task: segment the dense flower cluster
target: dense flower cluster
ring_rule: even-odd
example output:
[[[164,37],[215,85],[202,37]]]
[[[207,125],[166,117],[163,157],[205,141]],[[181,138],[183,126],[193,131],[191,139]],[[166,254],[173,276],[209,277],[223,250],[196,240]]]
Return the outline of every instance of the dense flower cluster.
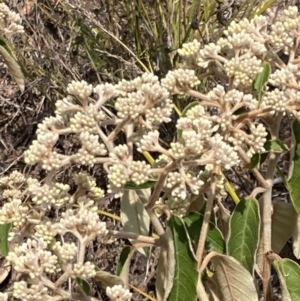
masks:
[[[159,132],[156,127],[163,122],[169,122],[173,106],[169,96],[173,94],[191,93],[197,97],[197,93],[194,89],[200,83],[194,69],[182,68],[170,71],[160,82],[156,76],[146,73],[132,81],[122,80],[117,85],[101,84],[94,88],[84,81],[78,82],[73,81],[67,88],[68,96],[57,102],[56,118],[47,118],[39,127],[37,139],[25,154],[25,160],[27,164],[41,163],[44,169],[52,170],[68,164],[75,163],[92,166],[100,162],[105,164],[109,182],[108,192],[120,197],[127,183],[133,182],[138,186],[157,178],[157,170],[145,162],[132,160],[134,151],[125,144],[114,146],[109,137],[114,137],[120,132],[122,127],[130,126],[137,130],[133,137],[139,152],[157,152],[168,157],[168,164],[177,160],[181,164],[175,168],[179,171],[178,181],[170,189],[170,182],[165,183],[166,189],[170,191],[172,197],[186,198],[187,193],[198,194],[204,184],[196,177],[190,175],[194,165],[218,164],[225,170],[244,163],[245,156],[250,159],[256,153],[265,152],[264,145],[267,139],[267,131],[264,125],[249,122],[246,115],[243,120],[236,112],[240,110],[250,111],[265,108],[265,115],[288,111],[298,117],[298,93],[290,85],[297,85],[298,65],[291,62],[287,65],[278,66],[269,77],[269,83],[279,88],[265,91],[260,101],[252,94],[244,92],[245,88],[249,89],[255,78],[263,69],[263,57],[270,55],[270,47],[277,47],[280,43],[272,36],[272,30],[279,30],[280,26],[297,32],[297,26],[293,20],[296,13],[295,8],[289,8],[275,27],[269,32],[267,17],[262,16],[256,17],[249,21],[232,22],[224,32],[225,36],[217,41],[203,46],[196,40],[185,44],[177,51],[184,59],[195,62],[202,68],[209,68],[214,65],[221,69],[231,82],[230,88],[226,89],[224,85],[218,84],[205,95],[199,94],[204,103],[196,103],[187,110],[184,115],[177,120],[177,140],[172,142],[167,149],[161,145]],[[55,147],[60,134],[76,134],[81,145],[77,152],[68,156],[56,151]],[[115,99],[116,115],[109,113],[105,106],[107,101]],[[104,134],[107,125],[116,126],[111,135]],[[97,101],[90,102],[93,93],[98,95]],[[283,43],[281,48],[294,47]],[[240,153],[246,154],[242,160]]]
[[[19,14],[12,11],[9,8],[6,4],[2,3],[0,3],[0,31],[1,31],[6,35],[10,35],[16,33],[23,33],[24,29],[22,25],[20,25],[21,21],[21,18]]]
[[[28,239],[27,242],[15,247],[12,251],[8,253],[7,259],[12,262],[16,271],[21,273],[26,274],[31,278],[37,278],[41,277],[45,273],[54,273],[60,270],[58,263],[58,259],[56,255],[52,254],[50,251],[46,250],[47,244],[41,239],[37,241],[35,240]]]
[[[120,285],[114,285],[116,286],[106,288],[106,293],[108,297],[109,297],[111,301],[121,301],[130,300],[132,295],[129,291],[130,290],[126,289]]]
[[[77,201],[79,206],[78,210],[69,209],[65,212],[62,213],[62,217],[56,225],[56,227],[59,233],[72,232],[76,236],[80,235],[86,239],[90,240],[94,238],[99,235],[103,236],[107,234],[106,226],[106,222],[101,222],[97,213],[98,208],[94,205],[94,201],[90,200],[85,197],[79,197]]]

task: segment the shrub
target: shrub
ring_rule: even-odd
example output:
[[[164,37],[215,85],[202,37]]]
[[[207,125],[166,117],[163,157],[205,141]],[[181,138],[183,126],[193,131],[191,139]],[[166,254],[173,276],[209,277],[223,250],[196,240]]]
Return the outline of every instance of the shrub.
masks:
[[[203,44],[196,40],[183,44],[178,53],[182,59],[182,66],[169,72],[161,79],[148,72],[132,80],[121,80],[117,84],[105,83],[94,86],[84,81],[72,81],[67,88],[65,97],[57,101],[55,115],[44,119],[38,126],[36,139],[24,153],[25,163],[29,165],[40,164],[47,174],[43,182],[16,171],[0,179],[4,188],[2,193],[5,203],[0,210],[0,222],[8,235],[9,247],[1,245],[3,252],[18,276],[8,291],[2,294],[3,300],[11,295],[22,300],[64,300],[99,300],[90,296],[90,280],[103,282],[110,300],[124,300],[132,297],[128,289],[128,265],[134,251],[146,253],[149,246],[160,248],[160,254],[156,277],[157,300],[258,300],[260,294],[257,283],[262,278],[264,300],[271,300],[270,278],[272,265],[279,276],[284,300],[298,300],[300,292],[295,280],[300,278],[300,267],[293,260],[280,258],[278,254],[292,235],[295,256],[299,258],[299,230],[298,215],[300,211],[298,177],[299,169],[300,117],[299,70],[299,17],[297,7],[289,6],[274,24],[267,16],[256,16],[250,20],[233,21],[215,43]],[[85,257],[88,243],[106,236],[131,239],[133,249],[121,260],[119,275],[112,275],[99,269]],[[87,172],[73,173],[74,187],[56,180],[57,172],[72,165],[89,166],[102,165],[108,179],[107,191],[96,185],[96,179]],[[108,194],[120,199],[123,231],[112,231],[100,220],[98,211]],[[233,169],[251,174],[253,180],[248,184],[249,194],[239,197],[227,179]],[[278,202],[272,197],[278,173],[288,192],[291,202]],[[176,134],[168,146],[159,128],[165,123],[176,124]],[[56,148],[59,139],[72,139],[78,147],[63,150]],[[206,93],[197,88],[203,78],[213,78],[215,85]],[[291,120],[289,128],[293,139],[281,140],[281,130],[286,126],[285,119]],[[289,173],[279,167],[284,155],[291,151]],[[228,193],[236,203],[231,213],[223,204]],[[192,99],[181,113],[173,102],[175,98],[184,104],[187,99]],[[76,288],[68,290],[65,285],[69,278],[77,284]],[[57,220],[50,219],[49,212],[57,212]],[[156,234],[149,236],[151,224]],[[179,115],[177,119],[173,115],[174,108]],[[67,238],[71,233],[74,241]]]

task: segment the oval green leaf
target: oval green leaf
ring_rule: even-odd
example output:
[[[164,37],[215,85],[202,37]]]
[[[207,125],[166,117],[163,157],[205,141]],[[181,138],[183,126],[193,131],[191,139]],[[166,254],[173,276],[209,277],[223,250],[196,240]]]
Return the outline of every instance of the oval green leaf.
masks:
[[[130,254],[132,248],[129,246],[125,246],[122,251],[119,258],[117,265],[116,272],[117,275],[119,276],[122,271],[123,268]]]
[[[267,150],[265,151],[270,151],[270,150],[276,153],[281,153],[289,150],[288,146],[282,142],[278,140],[269,140],[265,142],[264,147]]]
[[[273,206],[272,223],[272,249],[277,255],[281,251],[285,244],[292,235],[296,225],[297,221],[297,214],[292,204],[288,203],[280,202],[274,202]]]
[[[8,238],[9,232],[11,228],[11,224],[10,223],[8,224],[1,224],[0,227],[0,252],[3,256],[7,256],[9,251]]]
[[[229,234],[227,242],[227,253],[236,259],[251,273],[253,272],[254,264],[256,253],[258,247],[260,230],[260,221],[259,206],[257,200],[250,198],[245,198],[240,201],[237,205],[230,219],[229,226]]]
[[[135,248],[127,246],[122,250],[119,261],[117,265],[117,274],[123,282],[123,286],[128,287],[129,283],[130,266],[131,260],[135,252]]]
[[[271,71],[271,67],[269,63],[267,62],[263,62],[262,67],[263,67],[263,71],[259,74],[256,77],[253,83],[253,89],[257,91],[258,95],[259,102],[261,101],[263,93],[263,90],[268,81]]]
[[[257,153],[253,155],[250,161],[250,163],[246,164],[244,167],[248,169],[258,168],[257,167],[259,166],[260,160],[260,154]]]
[[[195,301],[197,298],[197,293],[196,289],[198,278],[197,266],[197,262],[193,255],[189,245],[189,238],[187,232],[185,228],[184,221],[180,217],[176,216],[172,216],[168,222],[168,225],[172,231],[174,244],[175,254],[174,252],[175,260],[175,272],[174,276],[173,285],[167,300],[170,301]]]
[[[299,265],[295,262],[289,259],[285,258],[285,259],[276,260],[272,263],[278,275],[280,282],[282,290],[282,296],[284,301],[299,301],[300,295],[300,284],[299,286],[300,278],[300,269]]]
[[[76,277],[76,281],[77,283],[85,294],[88,295],[90,294],[91,289],[89,283],[85,280],[79,277]]]

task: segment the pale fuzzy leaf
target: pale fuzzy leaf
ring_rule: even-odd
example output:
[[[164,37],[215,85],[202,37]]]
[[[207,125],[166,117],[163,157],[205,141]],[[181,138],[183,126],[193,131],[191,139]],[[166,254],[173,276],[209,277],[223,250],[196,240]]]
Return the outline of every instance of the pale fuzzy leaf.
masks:
[[[273,206],[272,223],[272,250],[278,254],[282,249],[288,240],[293,234],[294,229],[297,222],[297,214],[292,204],[288,203],[280,202],[274,202]]]
[[[111,287],[115,285],[120,285],[124,286],[124,283],[122,279],[118,276],[112,274],[108,272],[102,271],[97,271],[96,274],[93,279],[96,281],[102,282],[101,283],[104,288],[109,287]]]
[[[24,76],[19,65],[15,59],[14,56],[9,53],[6,48],[9,46],[4,47],[0,45],[0,53],[4,60],[9,70],[11,75],[14,79],[18,85],[21,92],[23,92],[25,88],[25,85]],[[2,42],[3,44],[3,39]]]
[[[172,288],[175,270],[175,256],[174,243],[171,230],[167,226],[164,236],[164,240],[163,238],[164,243],[161,247],[157,270],[156,273],[156,293],[158,301],[166,301]]]
[[[4,259],[0,267],[0,284],[7,278],[11,270],[11,263],[6,259]]]
[[[214,268],[214,274],[213,279],[216,284],[216,289],[218,289],[218,296],[220,296],[220,299],[225,301],[258,301],[258,295],[254,284],[254,280],[248,270],[235,259],[229,256],[215,253],[211,260],[213,264]]]
[[[297,220],[293,234],[293,252],[296,258],[299,259],[300,259],[300,215],[298,215],[297,218]]]
[[[145,236],[149,235],[150,219],[148,214],[138,195],[135,190],[126,190],[122,198],[121,203],[121,219],[123,227],[123,232],[130,232]],[[151,189],[144,189],[144,196],[146,199],[146,194],[148,194],[148,200],[151,193]],[[139,249],[140,252],[146,256],[146,252],[143,249]],[[136,241],[130,241],[134,244]]]
[[[299,281],[300,277],[300,266],[295,262],[287,258],[283,258],[285,259],[275,260],[273,263],[274,268],[275,268],[279,278],[281,286],[282,292],[282,296],[284,301],[299,301],[300,291]]]

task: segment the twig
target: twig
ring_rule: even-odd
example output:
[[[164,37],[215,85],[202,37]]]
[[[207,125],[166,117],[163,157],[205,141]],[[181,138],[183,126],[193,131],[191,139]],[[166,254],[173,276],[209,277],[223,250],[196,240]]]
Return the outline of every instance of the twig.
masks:
[[[267,254],[271,249],[271,237],[272,215],[271,216],[272,208],[272,191],[274,175],[275,175],[277,162],[280,155],[275,153],[271,151],[270,156],[268,162],[268,168],[266,174],[266,180],[269,184],[269,187],[263,195],[261,200],[263,201],[261,205],[262,209],[262,231],[263,255],[263,286],[264,300],[267,301],[271,300],[270,280],[271,274],[271,265],[269,259],[267,258]],[[279,113],[276,117],[272,125],[270,125],[270,130],[272,139],[277,139],[282,118],[283,114]]]
[[[136,240],[141,243],[143,243],[155,245],[160,245],[160,242],[158,238],[155,238],[147,236],[139,235],[134,233],[128,232],[122,232],[113,230],[109,230],[107,235],[109,235],[113,236],[117,238],[132,239]]]
[[[210,190],[205,210],[204,220],[203,221],[201,229],[200,236],[199,240],[196,254],[196,258],[198,262],[198,269],[199,269],[201,265],[204,252],[205,244],[206,239],[212,210],[215,196],[216,185],[217,181],[217,174],[213,173],[211,177],[211,181]]]

